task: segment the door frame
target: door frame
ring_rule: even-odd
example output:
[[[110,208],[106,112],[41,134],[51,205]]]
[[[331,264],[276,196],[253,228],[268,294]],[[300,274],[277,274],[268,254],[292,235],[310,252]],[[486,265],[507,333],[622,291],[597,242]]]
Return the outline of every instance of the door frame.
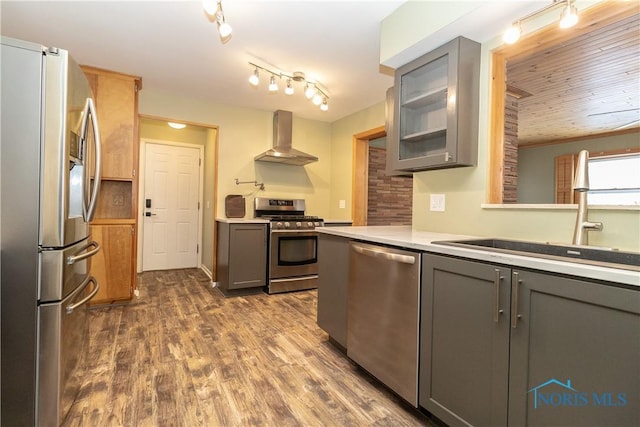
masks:
[[[197,264],[196,268],[202,268],[202,246],[204,199],[204,172],[203,168],[204,150],[204,146],[197,144],[148,138],[140,138],[140,148],[138,206],[142,207],[144,203],[146,162],[146,146],[148,143],[160,145],[164,145],[198,149],[200,161],[198,169],[199,180],[198,203],[198,219],[197,242],[199,250],[197,256]],[[142,272],[143,247],[144,229],[144,209],[138,209],[138,223],[140,226],[137,237],[137,272]]]
[[[367,224],[368,196],[368,171],[369,141],[375,139],[387,136],[385,126],[380,126],[357,134],[353,136],[352,199],[352,216],[353,226],[363,226]]]

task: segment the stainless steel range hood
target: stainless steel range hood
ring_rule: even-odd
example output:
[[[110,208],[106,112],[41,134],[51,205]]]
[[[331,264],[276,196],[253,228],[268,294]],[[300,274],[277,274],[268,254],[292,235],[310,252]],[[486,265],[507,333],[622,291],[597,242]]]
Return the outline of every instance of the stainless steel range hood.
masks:
[[[304,165],[313,162],[318,161],[317,157],[292,148],[292,112],[282,110],[278,110],[274,112],[273,125],[273,130],[274,134],[273,141],[273,147],[255,157],[256,161],[272,162],[293,165]]]

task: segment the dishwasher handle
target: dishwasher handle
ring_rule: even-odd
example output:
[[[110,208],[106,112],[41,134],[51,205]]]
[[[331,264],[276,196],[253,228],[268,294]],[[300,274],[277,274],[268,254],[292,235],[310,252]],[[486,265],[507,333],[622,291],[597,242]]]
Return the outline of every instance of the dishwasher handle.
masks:
[[[406,255],[398,254],[390,252],[383,250],[374,249],[369,247],[365,247],[355,244],[351,244],[354,251],[360,254],[373,257],[378,257],[383,258],[387,260],[407,264],[415,264],[416,260],[415,256]]]

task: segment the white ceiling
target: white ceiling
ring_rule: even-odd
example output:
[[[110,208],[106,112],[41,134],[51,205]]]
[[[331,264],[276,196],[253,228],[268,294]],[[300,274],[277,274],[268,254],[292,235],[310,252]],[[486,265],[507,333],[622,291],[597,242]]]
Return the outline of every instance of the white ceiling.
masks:
[[[216,26],[204,12],[201,0],[155,1],[21,1],[0,0],[0,29],[2,35],[69,50],[78,63],[143,77],[143,89],[176,93],[192,98],[203,98],[213,103],[271,111],[283,109],[305,118],[331,122],[381,102],[387,89],[393,85],[393,69],[379,64],[380,22],[407,0],[222,0],[226,18],[233,29],[233,37],[225,44],[220,42]],[[483,42],[497,34],[513,20],[552,0],[460,0],[472,6],[473,11],[419,41],[384,63],[392,67],[405,63],[459,35]],[[302,95],[302,84],[296,84],[296,94],[285,96],[283,80],[277,95],[267,92],[267,76],[263,74],[259,88],[248,85],[248,77],[253,71],[248,61],[287,73],[302,71],[308,78],[318,80],[328,93],[329,111],[323,112]],[[444,4],[453,0],[428,0]]]
[[[40,2],[3,0],[0,4],[2,35],[67,49],[79,63],[140,76],[143,80],[143,89],[173,92],[196,98],[204,98],[213,103],[272,111],[279,109],[293,111],[296,116],[331,122],[382,101],[387,88],[394,84],[390,72],[383,74],[379,63],[379,23],[405,0],[365,1],[298,1],[222,0],[227,21],[233,28],[233,36],[225,45],[220,42],[215,23],[210,22],[203,10],[201,1],[50,1]],[[247,79],[254,70],[248,65],[249,61],[287,72],[300,71],[318,80],[329,92],[329,111],[322,112],[302,95],[302,86],[296,84],[296,93],[290,97],[283,94],[284,82],[280,82],[280,92],[269,95],[264,73],[259,88],[250,86]]]

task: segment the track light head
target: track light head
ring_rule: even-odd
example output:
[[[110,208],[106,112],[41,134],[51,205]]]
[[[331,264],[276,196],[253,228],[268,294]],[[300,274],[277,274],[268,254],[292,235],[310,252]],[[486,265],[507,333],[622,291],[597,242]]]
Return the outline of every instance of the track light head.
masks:
[[[503,35],[503,41],[508,44],[513,44],[519,40],[521,33],[521,27],[519,22],[514,24],[505,31]]]
[[[249,77],[249,83],[254,86],[257,86],[259,83],[259,71],[257,67],[256,67],[253,74]]]
[[[312,99],[315,93],[315,88],[313,84],[307,83],[305,87],[305,91],[304,93],[306,98],[308,99]]]
[[[294,88],[293,88],[291,79],[287,79],[286,86],[284,91],[286,95],[293,95],[294,93]]]
[[[275,80],[275,76],[273,74],[270,78],[270,81],[268,89],[271,92],[275,92],[278,90],[278,86]]]
[[[560,28],[568,28],[572,27],[577,24],[578,20],[578,15],[577,10],[574,4],[569,0],[566,5],[561,14],[561,18],[559,24]]]

